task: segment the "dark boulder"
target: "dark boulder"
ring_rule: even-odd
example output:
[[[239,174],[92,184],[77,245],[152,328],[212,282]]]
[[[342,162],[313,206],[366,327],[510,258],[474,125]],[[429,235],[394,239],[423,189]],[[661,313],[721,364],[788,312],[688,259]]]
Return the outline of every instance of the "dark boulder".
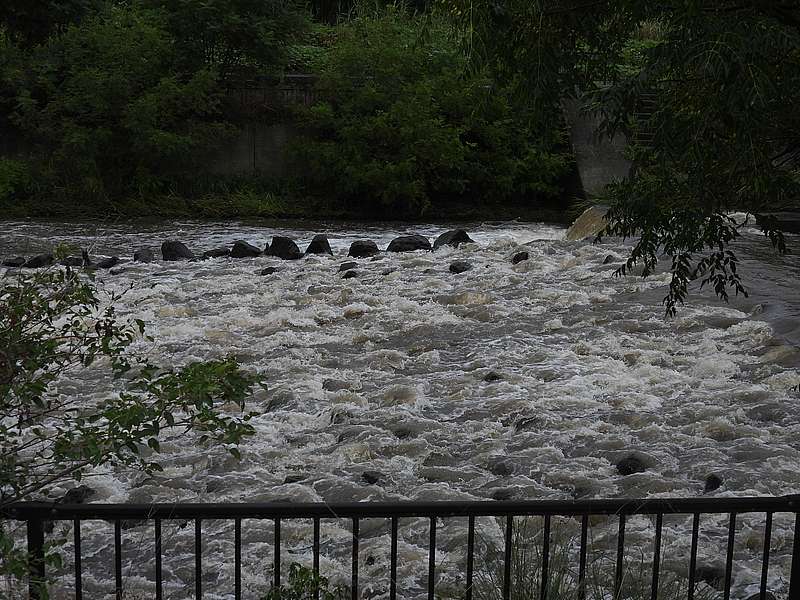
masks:
[[[359,277],[359,273],[357,271],[353,270],[348,270],[350,271],[345,272],[342,278],[345,279],[350,279],[357,278]]]
[[[155,261],[155,253],[151,249],[147,248],[142,248],[135,251],[133,256],[134,262],[150,263]]]
[[[604,265],[612,264],[618,260],[612,255],[607,255],[604,259],[602,263]]]
[[[448,246],[457,247],[462,243],[473,243],[473,241],[464,229],[457,229],[448,231],[440,235],[434,242],[433,249],[436,250],[443,246],[448,245]]]
[[[348,271],[354,269],[358,267],[358,263],[352,261],[348,261],[340,265],[338,272],[343,272]]]
[[[227,247],[219,247],[204,252],[202,256],[204,260],[208,259],[217,258],[227,257],[231,256],[231,249]]]
[[[696,581],[704,582],[713,588],[721,591],[725,577],[725,567],[721,565],[698,565],[695,571],[695,577]]]
[[[430,251],[432,250],[430,242],[426,237],[419,235],[411,235],[409,236],[402,236],[395,239],[390,243],[387,249],[387,252],[405,252],[421,250]]]
[[[238,240],[234,242],[234,243],[229,255],[233,258],[248,258],[261,256],[262,252],[261,249],[244,241]]]
[[[99,269],[110,269],[116,266],[120,261],[118,257],[107,257],[97,261],[92,264],[93,267]]]
[[[495,382],[500,381],[502,378],[499,374],[493,371],[491,371],[485,375],[483,379],[484,382],[492,383]]]
[[[708,493],[718,489],[722,486],[723,482],[722,478],[716,474],[711,473],[705,478],[704,487],[704,493]]]
[[[349,250],[348,255],[355,258],[362,258],[374,256],[380,252],[376,244],[371,240],[360,240],[352,243]]]
[[[260,275],[265,276],[274,274],[280,271],[280,269],[276,267],[267,267],[260,272]]]
[[[23,257],[12,257],[2,260],[2,266],[5,267],[15,268],[22,267],[26,263],[26,259]]]
[[[616,467],[619,473],[624,476],[625,476],[646,471],[646,467],[642,460],[632,454],[617,463]]]
[[[516,265],[524,261],[529,260],[529,254],[526,250],[521,252],[519,252],[512,257],[512,264]]]
[[[175,240],[163,242],[161,248],[163,259],[166,261],[195,260],[194,255],[182,242]]]
[[[472,264],[466,261],[456,261],[451,263],[449,267],[449,271],[454,274],[460,274],[470,270],[474,267]]]
[[[288,484],[292,484],[300,482],[306,479],[308,476],[301,474],[290,474],[286,476],[283,482],[284,485]]]
[[[54,258],[52,254],[43,254],[32,257],[24,263],[23,267],[28,268],[40,268],[52,266],[54,263]]]
[[[379,483],[385,481],[386,477],[384,473],[377,471],[366,471],[362,474],[362,478],[368,485],[374,485]]]
[[[497,488],[492,491],[491,496],[493,500],[500,501],[508,501],[513,499],[516,494],[516,490],[513,488]]]
[[[326,254],[333,255],[327,236],[320,234],[314,236],[307,248],[305,254]]]
[[[286,260],[296,260],[302,258],[302,253],[294,241],[287,237],[281,236],[274,236],[267,252],[269,256],[280,258]]]
[[[92,497],[96,495],[96,491],[88,486],[84,485],[80,485],[67,491],[64,496],[59,499],[57,503],[70,504],[83,504]]]
[[[60,265],[68,267],[79,267],[83,266],[84,262],[82,257],[76,256],[69,256],[59,261]]]

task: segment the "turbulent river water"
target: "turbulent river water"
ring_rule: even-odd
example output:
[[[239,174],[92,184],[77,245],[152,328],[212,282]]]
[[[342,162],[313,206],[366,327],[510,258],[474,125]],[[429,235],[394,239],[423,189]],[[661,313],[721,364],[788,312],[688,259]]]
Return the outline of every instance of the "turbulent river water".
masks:
[[[352,241],[371,238],[383,249],[392,238],[412,231],[433,238],[448,227],[277,223],[251,224],[173,222],[154,224],[62,224],[6,221],[0,234],[0,255],[31,255],[63,242],[91,249],[92,254],[130,258],[134,250],[178,238],[197,253],[241,239],[263,247],[276,233],[294,238],[303,249],[315,232],[328,234],[335,255],[283,261],[269,257],[146,264],[127,262],[113,272],[98,273],[99,288],[126,293],[119,308],[121,316],[144,319],[155,342],[139,342],[155,362],[178,364],[230,355],[267,377],[269,389],[252,399],[256,435],[244,443],[242,461],[198,445],[194,434],[163,443],[165,471],[153,478],[109,469],[88,480],[98,502],[166,502],[351,501],[701,496],[709,473],[724,481],[710,496],[780,495],[800,492],[800,350],[800,263],[796,254],[777,258],[768,243],[751,231],[738,246],[751,296],[727,304],[696,288],[676,318],[666,320],[660,303],[669,280],[664,272],[649,278],[612,276],[629,249],[620,239],[597,244],[565,241],[563,227],[525,223],[473,224],[466,227],[476,243],[429,253],[384,254],[359,261],[359,278],[343,280],[338,270]],[[763,515],[739,519],[734,587],[742,599],[757,589]],[[152,597],[151,529],[133,527],[125,532],[128,597]],[[272,524],[255,523],[245,529],[245,587],[251,598],[268,589]],[[363,596],[386,595],[387,524],[362,525]],[[218,524],[205,544],[207,598],[230,598],[231,524]],[[401,588],[411,597],[424,588],[427,522],[408,520],[401,538]],[[86,584],[92,598],[111,592],[110,526],[100,523],[86,531]],[[463,524],[453,523],[440,528],[438,595],[457,597],[463,557]],[[172,598],[189,597],[192,578],[192,527],[169,529],[171,559],[164,565]],[[776,514],[770,589],[785,594],[794,520]],[[336,581],[348,572],[349,524],[326,523],[324,569]],[[709,518],[702,527],[699,562],[715,565],[724,554],[726,517]],[[664,559],[679,571],[688,554],[685,519],[670,524]],[[291,560],[308,561],[309,524],[285,524],[283,534]],[[61,391],[97,399],[102,390],[83,378],[62,381]],[[653,523],[643,517],[629,522],[629,539],[649,539]],[[644,472],[621,476],[615,464],[632,454],[646,465]],[[452,260],[469,260],[475,268],[456,276],[447,269]],[[510,257],[524,249],[531,259],[512,266]],[[501,534],[488,520],[482,531],[488,540]],[[280,268],[270,276],[257,274],[268,265]]]

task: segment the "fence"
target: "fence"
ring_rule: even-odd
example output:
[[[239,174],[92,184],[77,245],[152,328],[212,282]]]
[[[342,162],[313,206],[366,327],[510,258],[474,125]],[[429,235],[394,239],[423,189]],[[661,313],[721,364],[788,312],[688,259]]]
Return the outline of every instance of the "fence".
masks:
[[[657,598],[662,560],[662,528],[664,515],[693,516],[689,573],[688,600],[694,599],[700,517],[705,514],[725,514],[729,516],[723,593],[725,600],[730,599],[737,514],[763,513],[766,518],[761,565],[760,599],[766,600],[773,516],[776,512],[795,514],[791,567],[788,599],[800,599],[800,495],[779,497],[619,500],[487,502],[430,502],[319,504],[158,504],[154,505],[112,504],[69,505],[38,503],[17,503],[2,509],[2,518],[25,522],[30,563],[30,599],[40,599],[40,587],[45,580],[44,533],[48,521],[73,521],[75,598],[82,600],[81,521],[103,520],[114,522],[114,568],[117,599],[123,597],[122,564],[122,521],[154,521],[156,600],[163,599],[161,528],[163,520],[194,521],[195,595],[199,600],[203,596],[202,581],[203,520],[234,520],[234,598],[242,599],[242,519],[272,520],[274,524],[274,587],[279,590],[281,583],[281,520],[313,519],[313,570],[318,575],[320,556],[320,520],[325,519],[347,519],[352,521],[352,570],[350,590],[353,600],[359,599],[359,522],[364,519],[386,519],[391,521],[390,600],[397,599],[398,537],[399,518],[429,518],[429,536],[427,590],[429,600],[433,600],[436,565],[437,518],[466,518],[468,523],[465,599],[472,600],[475,550],[475,517],[505,517],[502,594],[505,600],[511,597],[511,569],[514,517],[542,516],[544,524],[541,553],[541,600],[548,599],[549,567],[552,517],[580,518],[578,598],[586,597],[587,537],[590,516],[616,516],[619,520],[614,579],[614,598],[619,597],[622,583],[626,520],[631,515],[651,515],[656,519],[653,553],[651,599]]]

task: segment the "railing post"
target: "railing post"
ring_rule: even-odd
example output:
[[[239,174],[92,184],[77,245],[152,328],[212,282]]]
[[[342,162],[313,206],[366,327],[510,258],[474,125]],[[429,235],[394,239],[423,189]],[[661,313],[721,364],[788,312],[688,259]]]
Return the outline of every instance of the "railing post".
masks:
[[[41,600],[46,597],[45,588],[46,582],[44,546],[44,524],[42,519],[37,516],[32,516],[26,521],[27,529],[27,544],[28,560],[29,582],[29,596],[30,600]]]
[[[795,514],[795,527],[793,545],[792,561],[788,599],[794,600],[800,596],[800,511]]]

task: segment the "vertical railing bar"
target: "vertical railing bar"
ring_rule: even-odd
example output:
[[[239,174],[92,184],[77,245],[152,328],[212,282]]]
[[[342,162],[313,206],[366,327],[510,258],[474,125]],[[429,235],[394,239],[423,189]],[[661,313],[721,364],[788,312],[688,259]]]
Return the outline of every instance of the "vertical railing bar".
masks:
[[[394,516],[391,520],[391,537],[390,560],[390,600],[396,600],[397,588],[397,565],[398,543],[398,517]]]
[[[241,518],[236,518],[234,522],[234,588],[235,600],[241,600],[242,592],[242,576],[241,553],[242,540],[241,537]]]
[[[579,600],[585,600],[586,596],[586,571],[587,563],[588,541],[588,535],[589,515],[584,513],[581,520],[581,534],[580,547],[579,570],[579,585],[578,596]]]
[[[688,600],[694,600],[698,546],[700,513],[694,513],[693,517],[690,559],[688,582]]]
[[[474,515],[470,515],[468,521],[467,555],[466,576],[466,589],[465,600],[472,600],[473,590],[473,578],[474,556],[475,519]]]
[[[320,592],[318,583],[320,564],[320,519],[316,516],[313,520],[313,572],[315,580],[314,589],[314,596],[315,600],[319,598],[319,594]]]
[[[28,573],[29,579],[28,583],[30,600],[39,600],[45,598],[47,594],[44,588],[46,579],[45,564],[44,541],[44,523],[39,517],[31,517],[26,521],[27,537],[27,550],[29,559],[28,568]]]
[[[123,596],[122,575],[122,566],[121,531],[121,521],[117,518],[114,523],[114,537],[115,553],[114,557],[115,567],[115,576],[116,598],[118,600],[122,600]]]
[[[510,600],[511,594],[511,570],[512,546],[513,524],[513,517],[510,515],[506,517],[505,545],[504,562],[503,600]]]
[[[82,561],[81,538],[81,523],[80,519],[76,518],[73,521],[74,547],[74,560],[75,588],[75,600],[83,600],[82,587]]]
[[[550,532],[551,528],[551,515],[547,514],[544,518],[543,545],[541,571],[541,592],[540,594],[541,600],[547,600],[549,583],[548,579],[549,575]]]
[[[359,563],[358,559],[359,547],[359,520],[357,517],[353,519],[352,542],[352,564],[351,587],[351,594],[352,600],[358,600],[359,595],[358,584],[359,586],[358,579]]]
[[[732,571],[734,552],[736,517],[736,513],[731,513],[730,516],[728,536],[727,551],[725,573],[724,594],[723,596],[724,600],[729,600],[730,596],[732,575]]]
[[[800,596],[800,511],[795,514],[795,527],[793,545],[791,571],[789,585],[789,591],[788,598],[794,600]]]
[[[156,590],[156,600],[163,600],[162,558],[162,527],[161,519],[155,519],[155,530],[154,534],[155,538],[155,568]]]
[[[615,573],[614,599],[619,599],[623,580],[624,560],[624,552],[625,534],[626,518],[626,514],[620,514],[619,519],[618,541],[617,548],[617,553]]]
[[[654,544],[653,566],[652,577],[651,600],[658,600],[658,594],[660,571],[661,545],[662,541],[663,513],[658,513],[656,519],[656,526]]]
[[[428,600],[434,600],[435,578],[436,543],[436,517],[430,517],[429,540],[428,581]]]
[[[276,594],[280,597],[281,591],[280,587],[281,583],[281,518],[275,518],[274,523],[274,583],[273,583]]]
[[[760,591],[760,600],[766,600],[768,577],[772,528],[773,514],[772,512],[767,512],[766,517],[764,539],[764,545],[762,557],[762,569]]]
[[[202,520],[196,517],[195,522],[194,546],[195,556],[195,595],[197,600],[202,598]]]

